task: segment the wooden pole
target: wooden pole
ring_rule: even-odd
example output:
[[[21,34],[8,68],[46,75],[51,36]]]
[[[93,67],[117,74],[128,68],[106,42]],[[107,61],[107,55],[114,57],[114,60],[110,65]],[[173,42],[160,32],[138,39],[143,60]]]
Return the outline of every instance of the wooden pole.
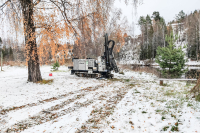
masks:
[[[163,80],[160,80],[160,85],[163,86]]]
[[[3,61],[3,54],[1,49],[1,70],[2,72],[2,67],[3,63],[2,65]]]

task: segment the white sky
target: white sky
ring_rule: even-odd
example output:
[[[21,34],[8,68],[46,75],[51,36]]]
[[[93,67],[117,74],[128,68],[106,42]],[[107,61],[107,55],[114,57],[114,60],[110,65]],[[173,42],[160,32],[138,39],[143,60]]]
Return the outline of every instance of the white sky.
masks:
[[[200,8],[200,0],[143,0],[143,4],[140,4],[137,9],[137,14],[135,15],[134,11],[133,6],[130,5],[128,6],[125,5],[124,0],[120,0],[122,1],[116,0],[115,5],[115,7],[120,8],[122,9],[124,17],[125,16],[127,16],[127,18],[130,24],[133,22],[136,24],[140,16],[145,16],[148,14],[151,16],[155,10],[160,12],[160,16],[164,17],[165,21],[168,22],[174,19],[176,14],[177,14],[182,10],[187,14],[191,13],[192,10],[192,13],[195,9],[199,10]],[[138,26],[135,26],[135,35],[141,34]]]
[[[136,25],[139,17],[141,16],[145,16],[148,14],[151,16],[154,11],[159,11],[161,16],[168,22],[174,19],[176,14],[177,14],[182,10],[186,13],[188,14],[192,12],[196,9],[200,9],[200,0],[143,0],[143,4],[139,4],[138,8],[137,9],[137,14],[135,14],[134,10],[132,5],[125,6],[124,0],[116,0],[115,4],[114,4],[116,8],[121,8],[124,16],[126,15],[130,25],[131,25],[133,21],[136,24],[134,25],[135,29],[134,31],[135,35],[136,35],[140,34],[140,30],[138,26]],[[5,30],[10,26],[4,21],[3,26],[0,27],[0,36],[5,35],[3,36],[7,36],[7,34],[10,34],[9,31]],[[0,5],[4,2],[6,1],[4,0],[0,0]],[[0,21],[1,24],[0,25],[2,25],[3,18],[1,18]],[[132,1],[134,0],[130,0],[128,1]],[[133,29],[129,29],[132,30],[133,32]]]

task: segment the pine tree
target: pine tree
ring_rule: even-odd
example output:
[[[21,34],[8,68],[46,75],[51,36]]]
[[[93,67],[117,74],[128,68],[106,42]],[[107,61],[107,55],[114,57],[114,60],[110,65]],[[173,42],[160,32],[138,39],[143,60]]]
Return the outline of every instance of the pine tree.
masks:
[[[172,32],[169,37],[166,34],[166,41],[167,41],[169,45],[166,47],[162,47],[161,49],[160,45],[157,49],[156,61],[160,66],[162,69],[163,74],[166,76],[166,74],[171,77],[178,77],[182,75],[183,73],[187,71],[187,69],[184,69],[186,61],[185,57],[185,53],[183,52],[181,47],[177,48],[176,49],[174,44],[178,38],[178,35],[176,35],[174,36]]]
[[[152,18],[156,21],[161,19],[160,14],[158,11],[154,11],[152,15]]]

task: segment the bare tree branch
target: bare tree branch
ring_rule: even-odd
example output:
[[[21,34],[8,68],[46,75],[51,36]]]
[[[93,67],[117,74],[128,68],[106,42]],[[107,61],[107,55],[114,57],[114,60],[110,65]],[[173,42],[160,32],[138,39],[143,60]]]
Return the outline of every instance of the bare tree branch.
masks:
[[[34,4],[34,7],[41,2],[41,0],[37,0]]]
[[[7,0],[5,3],[0,6],[0,8],[4,8],[7,4],[9,2],[11,2],[11,0]]]
[[[0,10],[2,11],[2,15],[4,13],[3,10],[4,7],[10,2],[12,1],[10,0],[8,0],[0,6]]]
[[[65,5],[66,3],[71,6],[73,5],[69,2],[65,0],[63,2]]]
[[[78,32],[76,31],[75,27],[72,25],[71,21],[67,18],[66,12],[65,12],[65,6],[63,5],[64,8],[64,12],[59,5],[56,4],[55,1],[52,0],[50,0],[61,11],[61,13],[66,23],[68,23],[71,27],[75,33],[75,36],[77,36],[78,35]],[[63,3],[60,3],[63,4]],[[63,2],[63,1],[62,2]]]
[[[42,9],[46,10],[51,9],[56,9],[54,8],[35,8],[38,9]]]

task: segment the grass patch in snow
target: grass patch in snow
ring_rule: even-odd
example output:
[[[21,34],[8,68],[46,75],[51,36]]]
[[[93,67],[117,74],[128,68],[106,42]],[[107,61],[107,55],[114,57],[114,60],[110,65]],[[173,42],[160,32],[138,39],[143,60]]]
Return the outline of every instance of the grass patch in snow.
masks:
[[[164,128],[163,126],[163,131],[167,131],[169,127],[170,126],[165,126]]]
[[[184,90],[183,93],[184,94],[188,94],[190,92],[188,90]]]
[[[186,87],[192,86],[190,85],[192,84],[187,82],[185,86]]]
[[[167,101],[163,99],[161,100],[157,100],[159,99],[155,100],[159,102],[160,101],[162,103]]]
[[[151,104],[151,107],[154,107],[155,106],[153,102],[151,102],[150,106]]]
[[[169,111],[163,110],[161,114],[164,115],[168,114]]]
[[[189,98],[189,97],[182,95],[180,95],[176,98],[180,99],[180,101],[184,102],[188,102]]]
[[[158,113],[162,111],[162,110],[157,109],[156,112]]]
[[[136,89],[135,88],[135,93],[142,93],[140,92]]]
[[[135,87],[135,84],[129,84],[130,87]]]
[[[171,90],[169,90],[165,92],[164,95],[167,96],[174,96],[176,94]]]
[[[179,131],[178,128],[178,126],[172,126],[171,130],[172,132],[175,131]]]
[[[189,103],[188,102],[187,107],[189,107],[193,106],[193,104]]]
[[[86,127],[87,126],[83,125],[82,124],[81,129],[86,129]]]
[[[200,94],[198,94],[195,98],[195,100],[200,102]]]
[[[163,83],[162,87],[163,86],[169,87],[170,85],[166,83]]]
[[[126,79],[123,81],[128,82],[130,81],[130,79]]]
[[[94,125],[90,128],[96,129],[100,128],[99,127],[95,125]]]
[[[176,120],[176,115],[172,114],[171,113],[171,117],[174,117]]]
[[[135,113],[136,111],[134,109],[131,109],[128,111],[131,115],[131,113]]]
[[[53,79],[47,80],[43,79],[43,80],[37,82],[37,83],[44,84],[51,84],[53,81]]]
[[[178,100],[171,100],[167,102],[166,105],[167,105],[166,108],[173,108],[177,109],[178,107],[182,107],[184,103],[184,101]]]
[[[166,119],[163,115],[161,119],[162,120]]]
[[[107,80],[114,81],[121,81],[121,79],[113,78]]]
[[[142,111],[143,114],[148,112],[146,112],[146,111]]]
[[[124,72],[122,71],[118,73],[124,75]]]

